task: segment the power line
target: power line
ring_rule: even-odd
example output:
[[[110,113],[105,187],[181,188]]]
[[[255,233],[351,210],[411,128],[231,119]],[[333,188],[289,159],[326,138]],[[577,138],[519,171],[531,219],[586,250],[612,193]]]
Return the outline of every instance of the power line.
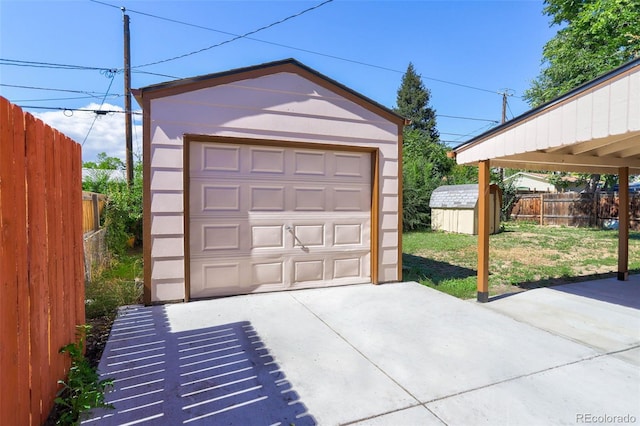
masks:
[[[131,68],[140,68],[172,61],[197,54],[232,42],[245,37],[273,27],[292,19],[319,8],[329,3],[333,2],[333,0],[326,0],[321,3],[280,20],[243,34],[213,45],[194,51],[173,57],[145,64],[135,66]]]
[[[70,100],[87,99],[91,99],[96,97],[94,96],[80,96],[76,97],[65,97],[61,98],[29,99],[16,99],[11,101],[15,103],[26,102],[38,102],[53,101]],[[109,97],[113,98],[122,96],[118,94],[110,94]]]
[[[33,109],[52,110],[56,110],[74,112],[89,112],[94,113],[98,115],[117,114],[123,114],[127,112],[123,110],[108,110],[98,109],[78,108],[60,107],[46,106],[18,105],[24,109]],[[142,113],[138,111],[132,111],[131,113],[135,115],[142,115]]]
[[[112,85],[116,74],[115,72],[105,72],[105,76],[109,77],[110,79],[109,85],[100,105],[99,110],[101,109],[104,104],[104,103]],[[100,114],[99,112],[96,112],[94,118],[90,127],[82,143],[81,144],[83,147],[88,137],[92,130],[97,119]]]
[[[457,140],[450,141],[448,142],[455,143],[461,143],[460,139],[474,135],[478,134],[492,127],[494,127],[494,123],[490,123],[490,124],[485,125],[473,131],[463,135],[459,135],[461,136],[455,139]]]
[[[477,118],[458,116],[447,115],[441,114],[436,114],[436,117],[450,118],[455,119],[467,120],[478,121],[483,121],[492,123],[496,124],[500,123],[496,120],[490,119]]]
[[[52,91],[83,94],[93,97],[98,98],[101,96],[106,94],[105,93],[89,91],[75,90],[69,89],[49,88],[33,86],[16,85],[0,83],[0,86],[4,87],[8,87],[26,89],[35,90]],[[109,71],[113,73],[113,70]]]
[[[347,58],[339,56],[284,44],[260,39],[252,37],[247,37],[248,33],[241,35],[204,26],[178,20],[131,9],[127,9],[128,12],[134,13],[165,21],[218,33],[233,36],[234,38],[225,42],[220,45],[242,38],[253,41],[293,50],[299,51],[311,54],[367,67],[374,68],[399,74],[404,74],[404,71],[362,61]],[[423,79],[475,90],[494,94],[498,94],[499,92],[492,90],[469,85],[431,77],[420,76]],[[92,2],[119,9],[119,7],[108,3],[96,0],[90,0]],[[138,66],[139,67],[156,64],[155,63]],[[219,46],[215,45],[205,49],[209,49]],[[180,78],[178,77],[167,76],[173,78]]]
[[[108,71],[113,69],[102,67],[98,67],[78,65],[67,64],[51,63],[49,62],[31,61],[20,60],[4,58],[0,58],[0,65],[8,65],[28,67],[47,68],[59,69],[76,70],[81,70]]]
[[[176,79],[179,79],[183,77],[181,77],[170,75],[158,73],[151,72],[139,70],[132,70],[131,73],[146,74],[151,75],[164,77]]]

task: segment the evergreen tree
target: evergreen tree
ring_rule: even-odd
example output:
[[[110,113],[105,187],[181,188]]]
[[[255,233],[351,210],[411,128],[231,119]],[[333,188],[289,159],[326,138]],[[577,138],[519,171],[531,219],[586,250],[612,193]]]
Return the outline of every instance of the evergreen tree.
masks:
[[[425,87],[420,76],[410,63],[402,79],[402,83],[397,93],[397,103],[396,112],[412,122],[405,127],[403,133],[403,216],[404,230],[412,230],[428,228],[430,224],[430,214],[429,201],[433,190],[439,186],[448,182],[448,178],[455,166],[455,161],[447,157],[448,148],[439,140],[439,134],[436,127],[435,111],[429,106],[430,92]]]
[[[420,75],[416,73],[413,64],[409,63],[406,73],[403,76],[401,85],[397,93],[397,105],[396,112],[410,121],[409,128],[419,130],[424,132],[434,141],[438,139],[439,135],[436,128],[436,123],[435,112],[429,105],[431,94],[429,90],[425,88]]]

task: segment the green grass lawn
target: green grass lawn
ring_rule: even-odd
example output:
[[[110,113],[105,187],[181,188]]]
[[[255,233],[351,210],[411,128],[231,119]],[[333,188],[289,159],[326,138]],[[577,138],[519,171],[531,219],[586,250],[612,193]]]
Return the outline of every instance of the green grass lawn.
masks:
[[[489,290],[491,295],[501,294],[526,289],[613,276],[617,269],[617,231],[586,228],[543,226],[520,222],[505,222],[503,232],[490,236]],[[404,233],[403,238],[403,280],[416,281],[460,298],[472,298],[476,296],[477,236],[427,231]],[[629,242],[629,268],[631,272],[640,272],[640,232],[631,231]]]

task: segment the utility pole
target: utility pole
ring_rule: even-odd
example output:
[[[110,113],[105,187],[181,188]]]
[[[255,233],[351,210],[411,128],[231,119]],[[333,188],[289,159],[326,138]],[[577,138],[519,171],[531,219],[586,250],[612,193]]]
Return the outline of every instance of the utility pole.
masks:
[[[507,92],[506,89],[503,93],[502,91],[502,114],[501,123],[505,123],[506,121],[507,98]]]
[[[501,122],[503,125],[506,121],[507,100],[507,96],[511,96],[510,91],[512,89],[505,89],[501,92],[499,92],[502,96],[502,113]],[[500,167],[502,168],[499,168],[499,172],[501,183],[504,179],[504,168]]]
[[[130,51],[130,42],[129,17],[126,13],[126,7],[121,7],[123,15],[124,31],[124,83],[125,105],[125,128],[126,150],[126,167],[127,183],[130,187],[133,182],[133,164],[132,141],[132,122],[131,99],[131,74]]]

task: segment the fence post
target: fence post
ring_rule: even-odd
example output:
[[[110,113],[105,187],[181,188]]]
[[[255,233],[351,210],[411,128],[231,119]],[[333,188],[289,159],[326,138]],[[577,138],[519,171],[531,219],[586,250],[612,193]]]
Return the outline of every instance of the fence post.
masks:
[[[100,225],[99,205],[98,200],[98,194],[93,192],[91,196],[92,198],[93,220],[93,230],[96,231],[99,229]]]
[[[544,193],[541,193],[540,196],[540,224],[541,226],[544,225]]]

